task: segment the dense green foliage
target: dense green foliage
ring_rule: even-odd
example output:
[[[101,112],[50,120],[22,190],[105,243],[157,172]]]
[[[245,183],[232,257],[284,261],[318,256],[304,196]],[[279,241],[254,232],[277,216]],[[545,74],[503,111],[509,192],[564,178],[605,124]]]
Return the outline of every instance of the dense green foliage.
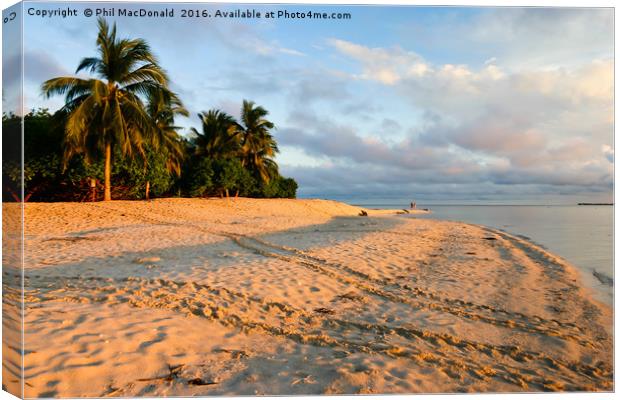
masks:
[[[14,115],[3,115],[3,194],[5,200],[20,200],[22,173],[20,155],[21,128],[24,123],[24,164],[23,168],[24,200],[49,201],[74,201],[149,198],[153,196],[220,196],[295,197],[297,185],[293,179],[280,177],[274,158],[279,149],[270,131],[275,128],[264,108],[244,100],[241,112],[241,122],[216,109],[198,114],[202,123],[201,131],[192,128],[190,139],[183,138],[174,122],[175,116],[189,116],[178,96],[169,89],[169,78],[145,41],[141,39],[124,39],[117,37],[116,24],[111,27],[101,17],[98,21],[97,56],[84,58],[75,71],[89,72],[94,78],[60,77],[45,81],[42,86],[44,96],[64,95],[66,104],[52,116],[46,109],[33,111],[21,118]]]
[[[188,197],[227,196],[262,197],[295,198],[297,184],[293,179],[281,177],[276,171],[268,182],[263,181],[259,173],[243,166],[239,154],[229,153],[224,157],[216,153],[207,155],[198,150],[198,138],[192,136],[191,140],[179,139],[181,153],[172,156],[181,159],[179,174],[169,167],[170,155],[166,150],[155,150],[145,145],[145,157],[125,157],[118,148],[113,154],[112,181],[112,198],[117,199],[144,199],[146,195],[146,184],[150,181],[150,197],[182,196]],[[52,116],[47,110],[42,109],[31,112],[24,117],[24,197],[26,201],[88,201],[92,200],[91,179],[96,179],[95,199],[100,201],[103,197],[104,160],[100,157],[87,163],[83,155],[74,155],[64,166],[64,127],[66,116],[59,112]],[[18,185],[21,175],[20,160],[14,155],[18,153],[21,133],[21,118],[13,115],[3,115],[3,148],[5,152],[3,159],[3,194],[5,201],[17,200],[20,189]]]
[[[192,196],[219,195],[234,195],[258,197],[295,197],[297,185],[292,179],[285,179],[279,175],[278,167],[273,158],[278,151],[277,143],[269,131],[275,128],[274,124],[266,118],[268,113],[263,107],[257,106],[252,102],[243,100],[241,112],[241,123],[222,111],[213,109],[199,114],[202,124],[201,131],[192,128],[192,137],[189,143],[191,156],[189,162],[192,182],[187,189]]]

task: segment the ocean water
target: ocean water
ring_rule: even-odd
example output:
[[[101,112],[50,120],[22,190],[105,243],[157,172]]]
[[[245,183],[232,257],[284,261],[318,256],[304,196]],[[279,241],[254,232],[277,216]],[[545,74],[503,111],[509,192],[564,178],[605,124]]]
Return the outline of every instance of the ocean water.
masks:
[[[418,208],[429,208],[433,213],[415,217],[458,221],[482,225],[506,231],[524,237],[533,242],[564,258],[579,269],[584,283],[591,288],[598,299],[608,304],[613,305],[614,281],[613,246],[613,206],[594,206],[560,205],[556,206],[514,205],[446,205],[418,204]],[[369,208],[399,208],[408,207],[408,204],[365,201],[351,201],[350,203]]]

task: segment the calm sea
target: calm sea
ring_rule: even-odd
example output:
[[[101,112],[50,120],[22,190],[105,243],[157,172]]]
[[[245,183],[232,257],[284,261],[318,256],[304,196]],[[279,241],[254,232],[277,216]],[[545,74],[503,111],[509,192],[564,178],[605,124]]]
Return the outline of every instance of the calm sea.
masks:
[[[593,289],[598,299],[613,305],[613,280],[614,276],[613,259],[613,206],[565,206],[479,205],[444,205],[418,204],[418,208],[428,208],[433,212],[425,216],[415,216],[419,218],[428,218],[459,221],[487,226],[525,237],[569,261],[579,269],[585,284]],[[399,203],[352,201],[349,203],[369,208],[399,208],[408,207],[408,203]]]

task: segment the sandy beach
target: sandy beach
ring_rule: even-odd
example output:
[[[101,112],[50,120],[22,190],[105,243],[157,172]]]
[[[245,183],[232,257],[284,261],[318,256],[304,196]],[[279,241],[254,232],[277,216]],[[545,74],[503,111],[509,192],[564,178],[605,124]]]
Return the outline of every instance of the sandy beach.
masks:
[[[361,208],[326,200],[235,199],[160,199],[148,202],[117,201],[93,203],[27,203],[25,207],[25,397],[252,395],[388,393],[574,391],[613,391],[612,310],[593,299],[573,265],[522,238],[480,226],[415,218],[415,212],[366,210],[369,216],[359,216]],[[9,388],[18,384],[16,366],[4,362],[2,383]],[[17,307],[18,293],[5,283],[5,310]],[[4,280],[11,283],[13,271],[5,268]],[[4,340],[4,354],[17,354]],[[5,334],[17,326],[5,323]],[[3,204],[6,214],[16,204]]]

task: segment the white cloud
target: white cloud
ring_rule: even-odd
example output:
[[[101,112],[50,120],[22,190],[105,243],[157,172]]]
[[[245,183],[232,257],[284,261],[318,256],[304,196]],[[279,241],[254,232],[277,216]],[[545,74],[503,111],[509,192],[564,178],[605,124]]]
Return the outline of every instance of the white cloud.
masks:
[[[610,163],[614,163],[614,149],[610,146],[606,144],[602,146],[602,151],[605,157]]]
[[[257,53],[261,55],[274,55],[279,53],[296,56],[305,56],[305,54],[301,52],[296,50],[283,47],[279,45],[276,41],[272,41],[268,42],[263,40],[256,37],[246,38],[246,40],[241,43],[243,48]]]
[[[363,67],[363,73],[355,76],[360,79],[376,80],[387,85],[394,85],[402,79],[411,76],[424,76],[429,70],[428,65],[423,61],[421,57],[414,53],[405,51],[399,47],[395,47],[391,49],[377,48],[369,48],[361,45],[338,39],[329,39],[328,43],[342,53],[362,63]]]
[[[355,140],[349,132],[346,141],[350,146],[326,149],[320,144],[330,127],[320,127],[318,133],[300,141],[315,152],[380,165],[389,165],[418,171],[424,164],[435,170],[428,180],[468,181],[472,176],[499,184],[579,185],[608,190],[613,174],[613,150],[608,146],[613,134],[613,60],[596,58],[577,64],[571,63],[561,67],[547,65],[523,69],[502,65],[493,56],[475,68],[462,64],[434,64],[414,52],[398,47],[373,48],[338,39],[330,39],[329,44],[341,54],[357,62],[360,72],[351,72],[348,77],[354,81],[365,80],[376,82],[391,89],[393,94],[427,117],[425,121],[410,126],[412,134],[408,141],[390,147],[380,140],[375,142]],[[342,133],[326,135],[332,138]],[[425,175],[416,174],[418,180]]]

